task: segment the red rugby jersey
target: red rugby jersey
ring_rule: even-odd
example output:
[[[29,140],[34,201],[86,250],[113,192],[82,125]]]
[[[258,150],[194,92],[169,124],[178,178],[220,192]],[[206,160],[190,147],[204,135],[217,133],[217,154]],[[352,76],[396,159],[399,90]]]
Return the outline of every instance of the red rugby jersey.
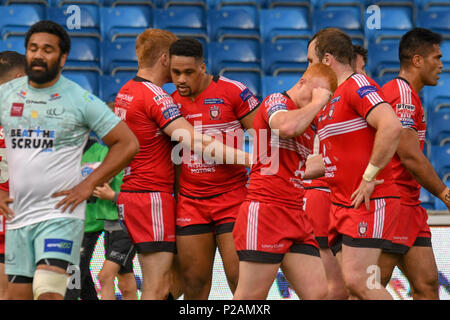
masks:
[[[421,150],[423,150],[425,139],[426,125],[423,108],[419,96],[405,79],[397,77],[384,85],[382,89],[388,102],[390,103],[402,124],[403,128],[408,128],[417,131],[419,141]],[[419,200],[421,187],[409,172],[402,164],[397,154],[395,154],[392,160],[393,176],[400,192],[402,204],[415,205],[421,204]]]
[[[301,135],[293,138],[284,139],[271,132],[269,121],[270,117],[279,111],[285,111],[299,109],[286,93],[274,93],[265,98],[255,116],[253,124],[256,134],[253,145],[253,155],[256,160],[252,167],[250,174],[249,192],[247,198],[248,200],[273,203],[280,205],[293,207],[298,209],[302,208],[304,192],[303,183],[302,179],[304,174],[305,163],[308,156],[312,151],[312,142],[314,139],[314,133],[310,128]]]
[[[141,151],[133,158],[128,167],[125,168],[121,190],[173,192],[174,182],[174,170],[171,158],[172,144],[170,138],[161,130],[181,115],[180,111],[170,95],[158,86],[140,77],[136,76],[122,87],[116,97],[114,111],[129,127],[134,133],[139,141]]]
[[[240,121],[260,104],[250,90],[242,83],[220,76],[215,76],[207,88],[193,100],[188,97],[181,97],[176,90],[172,96],[177,103],[183,116],[193,125],[195,130],[222,140],[223,143],[237,149],[243,149],[244,129]],[[239,165],[233,165],[217,164],[211,161],[206,161],[192,152],[187,160],[183,159],[181,166],[180,183],[180,193],[192,197],[209,197],[224,193],[240,187],[246,184],[248,179],[246,167]]]
[[[318,134],[320,139],[325,166],[325,175],[331,191],[330,199],[334,203],[346,206],[351,206],[351,195],[359,187],[364,172],[368,164],[372,151],[376,130],[367,124],[365,119],[373,108],[385,101],[384,95],[377,84],[367,76],[359,74],[353,74],[338,87],[329,103],[319,112]],[[398,197],[399,195],[392,176],[391,164],[390,163],[378,174],[377,179],[384,179],[384,183],[375,187],[371,198]]]
[[[7,167],[8,169],[6,158],[6,147],[4,137],[3,127],[0,127],[0,180],[0,190],[4,191],[9,192],[9,177]]]

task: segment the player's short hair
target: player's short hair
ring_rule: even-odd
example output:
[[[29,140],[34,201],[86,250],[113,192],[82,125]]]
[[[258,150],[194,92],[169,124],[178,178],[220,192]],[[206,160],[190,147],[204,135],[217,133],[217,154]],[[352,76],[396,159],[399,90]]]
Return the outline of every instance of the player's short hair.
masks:
[[[367,63],[368,59],[368,50],[362,46],[357,44],[354,44],[353,47],[354,55],[354,59],[352,60],[356,60],[357,55],[358,55],[362,56],[364,63]]]
[[[442,41],[442,36],[439,34],[427,29],[421,28],[414,28],[402,36],[399,46],[399,58],[401,66],[406,66],[410,64],[412,59],[414,55],[418,54],[424,57],[428,55],[435,44],[440,45]]]
[[[59,47],[62,54],[68,54],[70,50],[71,46],[71,41],[69,36],[66,30],[59,24],[49,20],[43,20],[38,22],[37,22],[30,27],[25,36],[25,49],[27,47],[29,40],[34,33],[47,33],[55,35],[59,38]]]
[[[349,35],[337,28],[325,28],[316,33],[310,41],[309,40],[308,47],[312,41],[316,40],[316,46],[315,50],[318,57],[321,62],[325,55],[327,53],[332,55],[337,61],[343,64],[348,64],[350,65],[353,59],[353,46],[352,41]]]
[[[1,79],[7,75],[11,71],[16,69],[20,69],[25,70],[26,66],[26,59],[24,55],[19,53],[15,51],[4,51],[0,52],[0,79]]]
[[[180,39],[171,44],[170,51],[170,56],[175,55],[177,56],[192,57],[203,60],[203,47],[201,43],[197,40],[193,38],[183,38],[185,39]]]
[[[137,56],[138,64],[140,68],[147,67],[151,67],[155,64],[162,54],[169,51],[171,44],[177,40],[177,36],[171,32],[166,30],[157,29],[149,28],[143,32],[137,37],[136,44],[136,52]]]
[[[337,89],[338,85],[337,75],[336,74],[331,67],[326,65],[322,63],[316,63],[311,65],[310,65],[304,73],[302,77],[321,77],[326,79],[329,85],[330,89],[330,91],[334,92]]]

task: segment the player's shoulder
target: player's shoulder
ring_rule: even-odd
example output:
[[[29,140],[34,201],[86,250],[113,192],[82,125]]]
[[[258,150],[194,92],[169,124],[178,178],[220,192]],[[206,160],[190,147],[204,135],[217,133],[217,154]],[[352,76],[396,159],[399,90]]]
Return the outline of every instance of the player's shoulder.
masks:
[[[246,85],[239,81],[228,78],[224,76],[214,76],[212,80],[220,85],[220,87],[225,87],[231,90],[236,90],[234,91],[242,92],[246,90],[249,91],[249,90],[246,86]]]
[[[89,91],[88,91],[82,87],[77,83],[61,75],[61,82],[58,87],[56,87],[55,93],[52,93],[50,97],[51,100],[55,100],[61,98],[65,98],[66,94],[70,99],[69,99],[75,107],[88,106],[94,104],[104,104],[104,102],[98,97]]]
[[[379,87],[379,86],[375,80],[364,74],[354,73],[348,78],[352,81],[346,82],[348,83],[352,84],[351,85],[359,87],[359,88],[367,86],[372,86]]]
[[[25,99],[26,91],[24,90],[27,85],[28,77],[24,76],[9,81],[0,85],[0,93],[4,95],[11,93],[17,92],[18,95],[22,94]],[[21,92],[18,91],[19,89]]]

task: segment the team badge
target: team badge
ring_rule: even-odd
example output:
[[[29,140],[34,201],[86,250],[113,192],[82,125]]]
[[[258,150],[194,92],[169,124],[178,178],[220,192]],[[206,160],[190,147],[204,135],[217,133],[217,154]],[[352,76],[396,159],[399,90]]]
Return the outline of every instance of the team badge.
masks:
[[[58,99],[62,97],[57,93],[53,93],[55,94],[51,94],[50,97],[49,101],[53,101]]]
[[[209,112],[211,121],[212,120],[216,120],[220,119],[221,112],[220,107],[214,105],[212,107],[211,105]]]
[[[24,103],[12,103],[10,114],[10,116],[15,117],[22,117],[23,113],[24,105]]]
[[[335,106],[333,103],[333,106],[332,104],[328,113],[328,117],[329,121],[331,119],[333,119],[334,109],[335,111]]]
[[[367,236],[368,226],[369,225],[365,222],[360,222],[358,225],[358,235],[361,237],[363,237]]]

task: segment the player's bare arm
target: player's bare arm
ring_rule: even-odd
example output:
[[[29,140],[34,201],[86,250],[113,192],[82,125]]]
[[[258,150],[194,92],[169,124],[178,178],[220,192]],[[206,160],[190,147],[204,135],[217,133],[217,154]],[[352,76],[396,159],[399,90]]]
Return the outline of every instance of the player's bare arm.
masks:
[[[413,129],[405,128],[401,131],[400,141],[397,149],[397,153],[402,163],[421,186],[440,199],[445,203],[450,211],[450,198],[449,189],[441,180],[435,171],[429,160],[426,157],[421,150],[420,143],[417,132]]]
[[[103,200],[107,200],[114,201],[116,193],[110,186],[108,183],[104,183],[103,185],[99,186],[96,187],[93,192],[93,195],[98,198]]]
[[[96,169],[85,179],[82,182],[71,189],[55,193],[52,197],[65,196],[56,206],[56,208],[62,207],[63,212],[70,207],[70,213],[83,201],[90,197],[95,187],[108,181],[120,172],[131,160],[139,151],[139,142],[133,133],[124,122],[120,121],[102,140],[109,147],[109,151],[101,165]]]
[[[366,119],[369,125],[373,127],[376,131],[372,153],[366,171],[363,176],[361,183],[357,189],[352,195],[352,205],[357,209],[363,201],[368,211],[370,208],[370,197],[376,185],[383,183],[383,180],[376,180],[376,176],[391,160],[396,151],[400,139],[400,135],[402,128],[401,124],[390,105],[386,103],[382,103],[373,109],[368,115]]]
[[[321,154],[317,154],[309,157],[308,158],[306,162],[306,168],[304,178],[304,180],[307,180],[316,179],[324,176],[325,172],[325,168],[322,155]]]
[[[312,91],[312,99],[309,104],[296,110],[282,111],[275,113],[270,119],[269,124],[272,130],[277,130],[275,132],[282,138],[291,138],[302,134],[309,126],[321,108],[328,102],[332,95],[332,92],[324,88],[314,88]]]
[[[15,216],[13,211],[9,208],[8,204],[13,202],[13,199],[9,197],[9,193],[3,190],[0,190],[0,214],[3,214],[8,221],[13,219],[14,217]]]
[[[244,151],[230,147],[217,140],[210,136],[194,131],[194,128],[185,118],[181,117],[173,121],[165,128],[163,130],[166,134],[172,137],[172,140],[178,141],[191,150],[198,154],[207,156],[211,159],[219,163],[230,164],[244,165],[249,168],[251,167],[251,155]]]

